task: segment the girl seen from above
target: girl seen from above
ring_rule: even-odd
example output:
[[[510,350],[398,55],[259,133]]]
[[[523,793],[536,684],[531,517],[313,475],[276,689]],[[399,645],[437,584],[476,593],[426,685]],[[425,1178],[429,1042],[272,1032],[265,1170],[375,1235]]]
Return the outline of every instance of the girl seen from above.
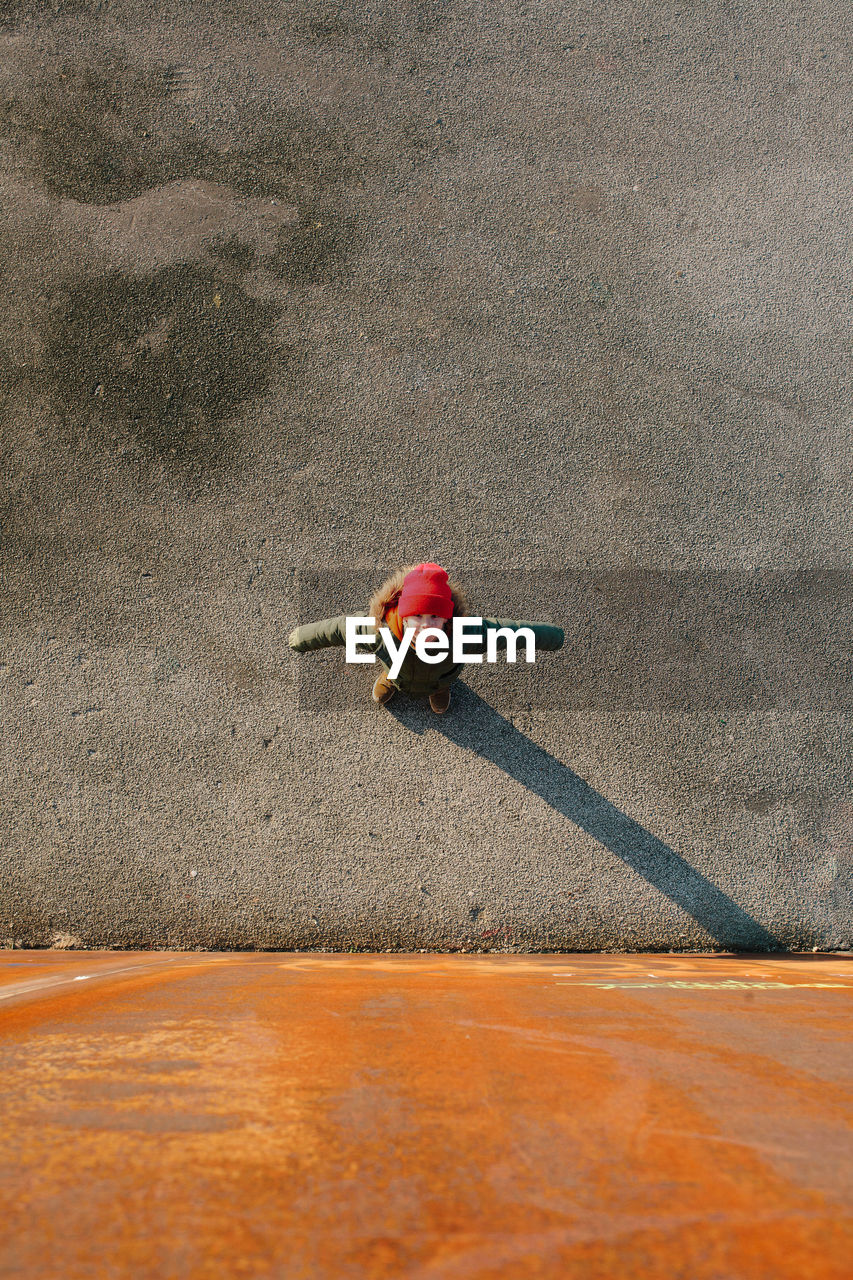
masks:
[[[449,707],[452,686],[464,670],[463,664],[454,661],[452,649],[438,662],[426,663],[417,654],[414,643],[420,633],[436,627],[449,635],[453,619],[471,617],[468,600],[463,588],[439,565],[428,561],[414,566],[405,566],[388,577],[372,596],[366,613],[375,623],[365,626],[359,652],[374,655],[381,668],[372,690],[372,701],[385,706],[398,690],[416,698],[428,697],[432,711],[442,715]],[[507,649],[507,633],[527,629],[534,634],[536,650],[558,650],[564,643],[564,630],[549,624],[475,615],[481,621],[466,628],[465,654],[482,655],[490,644],[498,649]],[[301,652],[346,644],[346,614],[295,627],[287,640],[291,649]],[[398,641],[403,641],[405,629],[413,631],[412,640],[393,679],[394,657],[379,632],[385,626]]]

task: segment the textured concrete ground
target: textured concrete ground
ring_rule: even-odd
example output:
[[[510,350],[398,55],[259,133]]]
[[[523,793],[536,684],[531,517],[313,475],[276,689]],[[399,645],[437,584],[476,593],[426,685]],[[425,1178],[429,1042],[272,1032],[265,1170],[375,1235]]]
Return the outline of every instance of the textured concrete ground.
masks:
[[[221,0],[211,4],[13,0],[0,15],[0,392],[5,486],[2,536],[3,746],[0,935],[10,945],[540,949],[849,947],[853,941],[853,801],[851,797],[850,66],[851,8],[841,0],[681,3],[354,3]],[[481,612],[559,622],[568,644],[527,670],[473,668],[443,720],[419,705],[370,706],[368,670],[345,668],[340,652],[292,656],[284,639],[298,621],[362,609],[388,567],[433,558],[467,582]]]
[[[4,1101],[0,1151],[1,1273],[9,1278],[87,1280],[288,1276],[288,1280],[574,1280],[650,1280],[848,1280],[853,1239],[853,1148],[850,1143],[852,966],[850,956],[455,956],[132,953],[7,953],[0,963],[0,1064]]]

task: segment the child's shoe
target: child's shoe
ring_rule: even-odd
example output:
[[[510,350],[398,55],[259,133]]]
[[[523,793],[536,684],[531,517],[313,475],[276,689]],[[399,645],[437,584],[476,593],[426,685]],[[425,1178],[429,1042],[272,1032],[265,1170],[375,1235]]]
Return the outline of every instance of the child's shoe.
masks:
[[[375,681],[372,692],[372,700],[384,706],[394,695],[396,691],[395,686],[391,684],[387,677],[383,674]]]
[[[429,696],[430,705],[433,711],[439,714],[442,714],[447,711],[449,705],[451,692],[449,686]]]

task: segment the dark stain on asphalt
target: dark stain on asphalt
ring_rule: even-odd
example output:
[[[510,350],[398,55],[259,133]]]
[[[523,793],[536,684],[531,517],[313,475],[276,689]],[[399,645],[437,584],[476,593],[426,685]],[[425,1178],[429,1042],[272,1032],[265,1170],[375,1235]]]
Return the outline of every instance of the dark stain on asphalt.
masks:
[[[235,420],[246,405],[257,402],[272,383],[294,383],[305,375],[294,349],[277,346],[271,332],[278,308],[251,295],[240,278],[261,269],[293,288],[340,283],[369,240],[370,230],[353,212],[348,192],[363,187],[365,179],[396,169],[402,157],[422,164],[443,141],[443,121],[412,122],[390,150],[374,139],[357,146],[346,124],[326,122],[304,107],[245,102],[238,135],[217,132],[214,142],[195,120],[194,69],[171,63],[152,68],[133,64],[121,50],[94,53],[84,45],[31,74],[24,86],[0,95],[0,137],[11,141],[16,171],[60,197],[95,206],[124,202],[170,181],[193,178],[228,187],[238,195],[278,199],[299,208],[298,221],[279,227],[273,249],[262,253],[238,236],[222,237],[208,245],[202,261],[164,268],[149,276],[107,270],[97,279],[74,278],[73,265],[43,324],[45,360],[24,371],[35,391],[47,395],[58,409],[58,434],[76,449],[82,436],[93,445],[145,454],[189,474],[233,463],[239,436]],[[406,7],[404,20],[392,19],[397,40],[442,20],[444,5],[426,4]]]
[[[111,204],[132,198],[155,186],[181,178],[203,179],[230,187],[243,196],[271,196],[298,203],[316,201],[318,191],[341,186],[360,173],[360,160],[334,129],[300,107],[276,107],[244,121],[252,136],[241,144],[210,145],[194,121],[192,101],[182,98],[191,69],[168,65],[151,70],[134,67],[118,52],[109,62],[68,59],[33,81],[25,92],[0,99],[0,135],[13,142],[19,165],[58,196],[92,204]]]
[[[276,346],[270,331],[279,309],[250,295],[240,280],[246,272],[264,269],[293,288],[340,280],[366,231],[348,209],[346,185],[359,183],[376,160],[360,157],[345,135],[300,107],[247,107],[242,140],[225,137],[212,147],[194,126],[186,68],[141,69],[118,52],[108,60],[81,51],[30,78],[27,88],[0,99],[0,136],[12,141],[17,170],[60,197],[91,205],[108,205],[130,199],[167,182],[187,178],[217,183],[244,197],[275,198],[301,209],[298,221],[284,226],[261,260],[255,246],[234,235],[209,242],[202,261],[165,268],[148,277],[109,270],[96,280],[68,277],[43,323],[45,359],[26,373],[60,410],[60,434],[76,449],[82,430],[87,440],[117,449],[127,445],[171,466],[209,470],[233,459],[237,435],[233,422],[242,408],[260,398],[271,383],[294,382],[302,376],[292,349]]]
[[[16,144],[19,160],[56,195],[88,203],[103,204],[126,200],[150,188],[197,169],[203,154],[191,135],[171,136],[160,125],[158,108],[165,94],[165,75],[132,68],[118,54],[112,66],[93,66],[83,62],[66,61],[33,84],[25,95],[6,98],[0,105],[0,132]]]
[[[230,425],[240,410],[263,395],[274,376],[287,375],[287,356],[276,349],[270,330],[279,313],[278,305],[246,295],[234,275],[209,263],[173,265],[143,279],[118,272],[70,286],[59,299],[50,318],[46,344],[47,390],[53,393],[67,431],[95,446],[115,447],[124,432],[144,454],[180,469],[214,469],[230,462],[238,437]]]
[[[224,263],[243,271],[251,270],[256,264],[258,255],[255,246],[249,242],[243,241],[235,234],[230,237],[221,237],[207,245],[207,250],[210,255]]]
[[[326,282],[343,277],[359,238],[358,228],[354,218],[338,214],[328,209],[302,209],[298,224],[280,228],[277,234],[277,250],[264,259],[263,265],[275,275],[293,286]]]

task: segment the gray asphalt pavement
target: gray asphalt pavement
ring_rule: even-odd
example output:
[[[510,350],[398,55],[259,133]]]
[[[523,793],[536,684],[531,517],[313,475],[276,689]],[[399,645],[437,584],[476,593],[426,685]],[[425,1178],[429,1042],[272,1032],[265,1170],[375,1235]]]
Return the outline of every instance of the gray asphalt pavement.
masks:
[[[843,0],[709,3],[338,3],[13,1],[0,9],[0,429],[3,441],[0,936],[7,946],[450,949],[841,949],[853,944],[851,359],[851,9]],[[481,613],[554,622],[566,629],[566,647],[526,668],[472,667],[443,718],[400,697],[383,710],[370,703],[371,671],[344,665],[341,651],[292,655],[285,639],[296,623],[363,609],[390,568],[434,559],[467,585]]]

